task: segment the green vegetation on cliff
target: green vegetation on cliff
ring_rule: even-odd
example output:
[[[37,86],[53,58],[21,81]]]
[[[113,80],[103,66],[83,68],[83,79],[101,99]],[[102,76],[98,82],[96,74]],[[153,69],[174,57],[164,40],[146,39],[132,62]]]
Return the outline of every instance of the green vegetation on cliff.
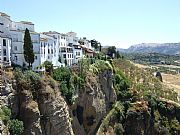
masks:
[[[14,135],[20,135],[22,134],[24,129],[23,122],[17,119],[12,119],[11,111],[8,107],[2,106],[0,109],[0,121],[1,119],[4,123],[6,127],[7,126],[8,127],[11,134]]]
[[[88,102],[92,101],[95,104],[99,103],[97,106],[104,111],[110,111],[104,119],[103,119],[98,132],[106,133],[109,129],[113,129],[115,134],[131,135],[132,133],[135,135],[143,134],[148,135],[157,135],[161,134],[174,135],[180,133],[180,108],[179,104],[173,104],[173,102],[178,102],[177,97],[177,93],[166,87],[159,80],[153,76],[151,71],[137,68],[129,61],[123,58],[117,59],[108,59],[103,55],[98,58],[89,58],[83,59],[76,65],[70,68],[68,67],[64,67],[53,69],[51,74],[42,75],[44,79],[49,79],[44,82],[48,82],[53,89],[57,87],[66,100],[66,101],[71,107],[77,102],[76,99],[82,102],[83,96],[89,97]],[[38,74],[31,71],[26,71],[16,70],[15,74],[18,90],[24,89],[32,91],[33,100],[38,100],[39,95],[39,91],[43,86],[42,77]],[[97,113],[94,108],[90,108],[92,112],[88,112],[88,116],[84,118],[83,108],[80,103],[79,107],[82,112],[80,113],[74,108],[74,115],[78,115],[77,120],[80,115],[81,120],[80,125],[84,124],[87,134],[90,130],[92,125],[97,122],[98,123],[95,112]],[[107,85],[105,90],[103,88],[104,83],[108,81],[113,82],[113,87]],[[115,90],[114,95],[111,95],[112,90]],[[105,99],[102,98],[109,98],[107,104]],[[95,101],[96,95],[99,101]],[[84,123],[85,118],[88,124]],[[110,74],[111,78],[106,77]],[[114,100],[110,100],[113,96]],[[106,104],[105,107],[101,103]],[[92,83],[99,83],[97,84],[90,84]],[[118,102],[115,102],[116,98]],[[98,89],[103,89],[102,91]],[[101,94],[97,92],[102,92]]]
[[[117,97],[117,102],[113,107],[113,108],[104,119],[100,127],[99,133],[107,132],[109,130],[113,128],[114,130],[114,134],[121,135],[121,134],[128,135],[132,134],[137,135],[142,134],[149,135],[153,134],[154,135],[163,134],[171,135],[180,134],[180,127],[179,110],[180,106],[175,104],[169,103],[168,100],[177,101],[177,93],[163,86],[161,82],[151,74],[151,72],[147,70],[143,70],[136,67],[128,61],[123,59],[116,59],[112,61],[112,66],[114,71],[114,87],[116,91]],[[117,105],[120,104],[123,109],[117,109]],[[163,101],[160,99],[167,99],[167,101]]]

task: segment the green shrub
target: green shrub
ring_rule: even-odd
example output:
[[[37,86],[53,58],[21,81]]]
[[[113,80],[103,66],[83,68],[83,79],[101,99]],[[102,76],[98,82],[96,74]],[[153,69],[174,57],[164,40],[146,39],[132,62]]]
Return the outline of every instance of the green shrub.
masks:
[[[0,110],[0,119],[7,123],[10,119],[11,117],[11,111],[8,107],[4,106],[2,106]]]
[[[61,81],[60,87],[60,91],[61,91],[63,96],[65,96],[68,103],[71,104],[72,104],[74,100],[73,101],[73,97],[75,92],[75,89],[74,88],[71,84],[69,89],[67,86],[67,82],[63,81],[62,83]]]
[[[111,65],[108,61],[101,60],[97,60],[94,64],[90,65],[90,69],[91,71],[95,71],[96,74],[102,72],[106,70],[112,70],[113,69]]]
[[[123,135],[123,134],[125,131],[121,123],[117,123],[116,125],[115,123],[115,131],[116,135]]]
[[[13,135],[22,135],[24,129],[23,122],[16,119],[14,119],[9,122],[10,129],[10,133]]]
[[[158,107],[158,109],[161,115],[164,115],[162,116],[166,115],[167,111],[166,104],[162,102],[159,102]]]
[[[154,112],[157,108],[157,101],[156,97],[151,94],[153,93],[146,93],[148,94],[144,95],[144,99],[148,101],[149,106],[151,109],[153,115]]]
[[[126,77],[125,76],[122,72],[123,71],[120,70],[116,71],[116,72],[114,76],[114,86],[116,90],[117,98],[118,100],[122,100],[129,99],[132,97],[132,94],[130,90],[129,90],[131,83],[130,85],[130,80]]]
[[[53,66],[52,62],[49,61],[45,61],[43,64],[43,65],[45,68],[46,72],[47,72],[51,75],[53,70]]]
[[[42,85],[41,81],[41,77],[39,76],[40,75],[30,70],[24,72],[24,77],[26,81],[30,83],[30,87],[32,91],[35,91],[41,88],[41,83]]]
[[[63,81],[62,81],[60,85],[60,90],[62,93],[62,95],[66,96],[68,93],[67,82]]]
[[[14,73],[15,79],[18,81],[24,80],[24,76],[22,70],[19,68],[15,68]]]
[[[69,68],[65,67],[59,67],[61,68],[54,69],[53,74],[53,78],[57,81],[61,82],[62,81],[66,81],[67,83],[68,84],[69,84],[71,76],[71,72]]]
[[[9,129],[11,134],[14,135],[20,135],[22,134],[24,129],[23,124],[23,122],[16,119],[12,119],[11,121],[10,117],[11,119],[11,111],[8,107],[4,106],[2,108],[1,106],[0,113],[0,119],[3,120],[5,125],[9,125]]]

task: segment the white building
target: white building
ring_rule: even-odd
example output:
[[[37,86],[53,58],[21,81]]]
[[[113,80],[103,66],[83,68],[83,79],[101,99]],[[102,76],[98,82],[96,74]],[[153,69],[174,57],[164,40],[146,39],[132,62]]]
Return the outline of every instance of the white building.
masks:
[[[52,63],[54,67],[54,68],[64,66],[64,63],[60,62],[59,59],[59,48],[58,44],[59,46],[58,42],[59,43],[57,38],[54,35],[54,37],[49,35],[41,34],[40,35],[40,52],[39,65],[42,65],[45,61],[49,61],[52,62]]]
[[[11,25],[10,15],[9,17],[7,14],[3,13],[0,12],[0,60],[1,64],[3,64],[5,66],[10,66],[11,64],[11,54],[10,56],[11,52],[11,37],[9,31],[9,29]]]
[[[43,34],[49,35],[50,36],[54,36],[52,37],[57,38],[58,48],[59,52],[58,56],[59,54],[59,59],[61,59],[61,62],[64,63],[65,63],[65,59],[67,61],[67,65],[70,66],[73,64],[74,58],[73,53],[73,49],[72,44],[69,43],[69,38],[67,34],[64,34],[53,31],[48,31],[50,32],[44,32]]]
[[[28,63],[27,64],[24,58],[24,48],[23,50],[24,42],[24,38],[25,30],[26,28],[30,30],[30,34],[33,46],[33,50],[35,54],[35,59],[33,64],[32,65],[32,69],[35,70],[39,66],[40,62],[40,34],[34,31],[34,24],[30,22],[12,22],[12,27],[10,31],[12,40],[12,44],[11,59],[12,63],[25,67],[27,67]]]
[[[32,65],[32,69],[36,71],[40,71],[44,70],[41,65],[46,61],[50,61],[53,65],[56,69],[56,67],[65,66],[65,62],[66,60],[68,66],[70,66],[75,63],[77,63],[80,58],[89,56],[89,57],[93,56],[94,50],[91,45],[90,41],[85,38],[81,39],[79,44],[79,40],[76,33],[74,32],[69,32],[66,34],[60,33],[53,31],[45,32],[40,34],[40,33],[35,32],[33,23],[24,21],[16,22],[10,20],[10,16],[4,13],[0,13],[0,61],[3,61],[3,63],[10,66],[12,64],[11,63],[22,66],[23,67],[27,67],[28,65],[25,60],[24,57],[24,48],[23,50],[24,42],[24,36],[26,28],[29,30],[31,38],[33,45],[33,50],[35,54],[35,59],[33,64]]]
[[[92,41],[87,40],[86,37],[83,37],[83,38],[78,41],[80,41],[80,45],[82,49],[82,57],[93,57],[95,52],[94,50],[96,50],[92,47],[91,42]]]
[[[67,34],[68,38],[68,42],[69,46],[71,46],[73,50],[73,64],[76,63],[78,63],[78,61],[81,57],[82,59],[83,54],[82,53],[82,49],[79,43],[78,42],[79,40],[77,36],[77,33],[73,32],[68,32]]]

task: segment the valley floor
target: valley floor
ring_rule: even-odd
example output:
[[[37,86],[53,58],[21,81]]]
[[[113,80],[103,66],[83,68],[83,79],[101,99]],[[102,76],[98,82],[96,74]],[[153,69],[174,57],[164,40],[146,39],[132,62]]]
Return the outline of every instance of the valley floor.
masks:
[[[178,100],[180,100],[180,73],[175,75],[169,74],[161,73],[163,80],[163,84],[167,86],[171,89],[175,89],[173,90],[176,91],[178,94]],[[143,69],[147,68],[150,68],[150,66],[139,64],[134,63],[134,65],[140,68],[145,68]],[[178,66],[177,66],[178,68],[180,67]],[[155,67],[154,65],[153,67]]]
[[[180,99],[180,74],[175,75],[169,74],[165,74],[163,73],[161,74],[163,78],[163,83],[164,83],[170,87],[171,88],[173,88],[178,94]]]

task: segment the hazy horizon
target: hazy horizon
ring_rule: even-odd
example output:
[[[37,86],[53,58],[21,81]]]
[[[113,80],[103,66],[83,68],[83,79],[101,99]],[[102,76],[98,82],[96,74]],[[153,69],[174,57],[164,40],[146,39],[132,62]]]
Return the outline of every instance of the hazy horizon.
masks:
[[[152,1],[136,0],[137,1],[129,0],[125,1],[119,0],[101,0],[95,1],[97,0],[61,1],[56,0],[48,1],[37,1],[33,0],[29,1],[18,0],[14,1],[8,1],[0,0],[0,11],[6,13],[11,16],[11,20],[16,21],[20,21],[24,20],[33,22],[35,25],[35,29],[37,32],[50,31],[56,31],[64,33],[71,31],[77,32],[78,37],[86,37],[89,39],[95,39],[102,43],[102,45],[113,45],[119,48],[127,48],[132,45],[136,44],[145,43],[175,43],[180,42],[179,36],[180,34],[180,26],[179,28],[180,20],[179,16],[180,8],[180,1],[176,0],[167,1],[161,0],[150,0]]]

